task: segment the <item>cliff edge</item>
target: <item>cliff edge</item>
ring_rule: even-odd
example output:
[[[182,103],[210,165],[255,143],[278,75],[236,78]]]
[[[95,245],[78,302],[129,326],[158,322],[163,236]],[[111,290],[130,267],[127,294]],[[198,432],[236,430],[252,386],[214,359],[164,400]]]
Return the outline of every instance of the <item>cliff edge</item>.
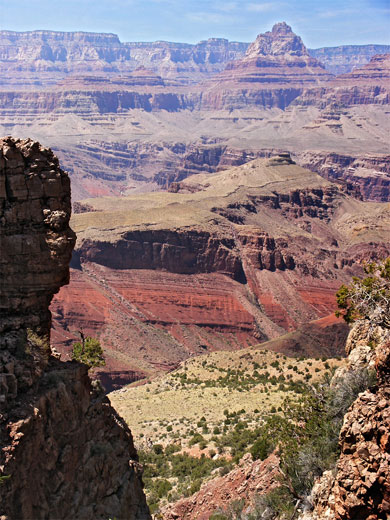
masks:
[[[50,334],[51,316],[48,308],[53,296],[69,279],[69,263],[76,237],[69,226],[70,210],[70,180],[51,151],[30,140],[18,140],[8,137],[0,140],[0,442],[0,518],[5,519],[105,519],[109,518],[142,520],[150,518],[142,486],[140,467],[130,431],[100,391],[92,388],[86,366],[74,362],[62,363],[50,350]]]

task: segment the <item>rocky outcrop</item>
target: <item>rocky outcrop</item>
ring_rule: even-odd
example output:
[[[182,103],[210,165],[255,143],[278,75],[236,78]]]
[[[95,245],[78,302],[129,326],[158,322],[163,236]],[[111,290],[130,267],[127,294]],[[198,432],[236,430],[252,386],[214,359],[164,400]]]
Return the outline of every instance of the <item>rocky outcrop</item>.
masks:
[[[385,154],[365,154],[349,155],[345,154],[307,151],[294,154],[295,158],[300,165],[309,169],[330,180],[340,180],[357,188],[359,194],[366,200],[385,202],[390,200],[390,156]]]
[[[0,516],[11,519],[30,518],[38,519],[61,518],[106,519],[110,517],[141,520],[150,518],[142,488],[141,471],[130,431],[113,409],[98,387],[92,388],[86,367],[75,362],[63,363],[49,346],[51,317],[48,307],[54,293],[69,280],[68,265],[76,236],[69,227],[70,207],[70,183],[67,174],[60,169],[58,161],[51,151],[30,140],[23,141],[7,138],[0,141],[0,212],[1,238],[0,285],[0,444]]]
[[[250,45],[243,58],[228,64],[225,70],[211,79],[209,83],[203,86],[202,108],[213,109],[226,109],[243,108],[249,105],[255,105],[267,108],[275,107],[284,109],[303,92],[304,87],[328,81],[332,76],[319,61],[310,56],[300,37],[294,34],[290,26],[283,22],[274,25],[271,31],[258,35],[255,41]]]
[[[315,83],[321,80],[329,79],[331,76],[319,61],[311,57],[300,37],[294,34],[290,26],[283,22],[274,25],[271,31],[258,35],[256,39],[249,47],[244,57],[228,66],[226,70],[233,74],[234,80],[241,82],[251,82],[289,84],[296,84]]]
[[[32,140],[16,141],[10,137],[0,140],[0,229],[1,235],[0,316],[1,351],[3,367],[7,365],[6,358],[18,354],[17,337],[22,341],[28,328],[45,338],[49,336],[51,321],[49,307],[53,294],[69,281],[69,263],[75,240],[75,235],[69,226],[71,205],[70,196],[70,182],[67,174],[60,169],[57,159],[50,150],[45,149]]]
[[[376,386],[360,394],[345,416],[339,439],[341,451],[335,473],[327,472],[317,481],[312,492],[313,512],[303,515],[302,520],[358,520],[362,519],[379,520],[388,518],[390,511],[390,447],[389,443],[390,421],[390,376],[389,372],[390,350],[390,330],[378,327],[373,331],[370,322],[360,321],[352,329],[347,342],[346,349],[349,354],[346,367],[336,371],[332,384],[336,384],[345,373],[366,367],[371,368],[375,367],[377,374],[377,382]],[[373,348],[372,341],[378,346]]]
[[[259,460],[253,461],[250,454],[246,454],[241,460],[237,467],[224,476],[215,478],[204,484],[199,491],[190,497],[182,499],[163,509],[161,515],[164,520],[208,520],[212,514],[229,510],[229,504],[240,501],[245,509],[251,506],[252,501],[257,497],[267,493],[273,489],[279,486],[279,461],[276,455],[272,454],[263,461]]]

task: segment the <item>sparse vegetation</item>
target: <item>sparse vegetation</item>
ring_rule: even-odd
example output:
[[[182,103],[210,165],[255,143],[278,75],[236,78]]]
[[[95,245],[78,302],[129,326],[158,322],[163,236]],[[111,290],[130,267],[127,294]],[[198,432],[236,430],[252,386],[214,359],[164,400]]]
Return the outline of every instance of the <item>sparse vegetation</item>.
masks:
[[[269,419],[283,415],[283,400],[288,396],[293,403],[305,395],[307,384],[299,373],[311,376],[313,381],[318,382],[325,370],[324,363],[328,363],[331,370],[340,365],[341,361],[313,359],[295,359],[284,357],[269,351],[251,348],[246,351],[212,353],[185,362],[184,366],[161,379],[144,386],[116,392],[110,395],[119,412],[127,419],[135,437],[145,468],[145,482],[148,501],[155,513],[165,503],[193,493],[208,479],[225,474],[249,451],[255,459],[265,459],[276,445],[266,429]],[[166,479],[173,487],[164,493],[157,490],[155,481]],[[186,466],[186,474],[178,475],[178,467]],[[199,475],[192,469],[192,465],[203,468]],[[133,419],[139,416],[143,418],[139,423]],[[298,367],[298,372],[293,371],[293,367]],[[127,392],[131,392],[131,397],[127,397]]]
[[[354,277],[352,283],[348,286],[342,285],[336,294],[339,310],[336,314],[342,316],[349,324],[360,318],[364,318],[369,319],[373,326],[380,325],[390,328],[390,257],[380,263],[370,263],[365,266],[365,272],[368,276],[364,278]]]

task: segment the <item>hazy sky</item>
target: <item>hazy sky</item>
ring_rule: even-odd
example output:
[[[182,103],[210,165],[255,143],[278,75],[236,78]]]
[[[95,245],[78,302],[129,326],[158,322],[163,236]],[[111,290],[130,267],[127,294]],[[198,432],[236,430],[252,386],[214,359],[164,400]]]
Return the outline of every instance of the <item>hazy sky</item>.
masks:
[[[295,32],[301,36],[308,47],[328,46],[345,44],[390,43],[390,0],[326,0],[322,1],[308,0],[295,1],[219,0],[15,0],[0,0],[0,29],[23,31],[39,29],[74,31],[112,32],[118,34],[122,41],[146,41],[163,40],[188,42],[192,43],[211,37],[224,37],[231,40],[252,41],[258,33],[268,31],[276,21],[285,21],[290,24]]]

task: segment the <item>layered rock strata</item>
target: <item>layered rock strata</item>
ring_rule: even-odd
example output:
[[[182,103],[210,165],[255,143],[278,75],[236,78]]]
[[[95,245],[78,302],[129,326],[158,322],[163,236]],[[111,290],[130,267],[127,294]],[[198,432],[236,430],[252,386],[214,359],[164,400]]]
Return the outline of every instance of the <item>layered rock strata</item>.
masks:
[[[294,101],[294,104],[303,105],[307,106],[312,105],[322,108],[333,106],[343,107],[357,105],[389,105],[390,54],[373,56],[368,64],[349,73],[341,75],[315,89],[311,88],[306,89],[299,98]]]
[[[145,67],[164,77],[185,83],[200,81],[222,71],[229,62],[242,58],[250,45],[243,42],[232,42],[222,38],[210,38],[195,44],[179,43],[162,41],[148,42],[121,42],[117,35],[108,33],[37,31],[20,32],[3,30],[0,34],[0,70],[2,74],[0,84],[5,85],[13,85],[24,88],[28,86],[47,86],[69,75],[82,74],[98,74],[106,76],[116,73],[127,73],[141,66]],[[390,49],[389,45],[350,45],[345,46],[308,49],[309,55],[324,64],[327,70],[334,74],[348,73],[354,68],[365,65],[373,55],[387,53]]]
[[[113,355],[119,351],[125,369],[147,373],[155,371],[155,362],[178,363],[190,355],[227,347],[233,349],[278,337],[308,322],[329,316],[335,309],[335,293],[342,283],[348,283],[350,276],[360,272],[362,261],[388,255],[388,209],[385,205],[363,202],[350,197],[338,186],[296,165],[287,153],[267,159],[260,159],[219,173],[194,175],[176,184],[172,192],[143,194],[117,198],[93,198],[80,203],[80,212],[74,215],[73,224],[79,236],[73,261],[72,282],[54,301],[56,339],[65,351],[79,325],[88,322],[91,330],[102,330],[102,342]],[[280,348],[298,352],[300,348],[293,342]],[[319,336],[326,332],[318,327]]]
[[[0,300],[0,443],[0,516],[11,519],[26,518],[42,519],[55,518],[105,519],[112,517],[123,519],[150,519],[142,488],[141,469],[129,430],[98,388],[92,389],[86,366],[74,362],[64,364],[52,352],[49,344],[51,317],[48,307],[53,295],[69,278],[69,262],[76,236],[69,227],[70,209],[70,183],[67,174],[60,169],[58,161],[51,151],[30,140],[23,141],[7,138],[0,140],[0,223],[1,227]]]
[[[47,86],[69,75],[86,74],[99,74],[102,78],[117,73],[129,73],[142,65],[167,78],[173,78],[182,83],[198,81],[222,70],[227,62],[242,56],[249,44],[233,42],[220,38],[211,38],[195,45],[160,41],[154,42],[121,42],[116,34],[77,32],[36,31],[24,32],[0,31],[0,69],[3,74],[0,83],[25,87],[29,85]]]
[[[294,155],[298,163],[304,167],[309,169],[330,180],[339,180],[356,188],[356,197],[360,196],[365,200],[384,202],[390,201],[390,156],[386,154],[363,154],[351,155],[347,154],[306,151]]]
[[[323,64],[327,70],[336,75],[348,73],[355,69],[363,66],[370,61],[371,57],[378,54],[385,54],[390,52],[390,45],[342,45],[344,46],[330,47],[326,47],[314,49],[309,49],[309,53]]]

